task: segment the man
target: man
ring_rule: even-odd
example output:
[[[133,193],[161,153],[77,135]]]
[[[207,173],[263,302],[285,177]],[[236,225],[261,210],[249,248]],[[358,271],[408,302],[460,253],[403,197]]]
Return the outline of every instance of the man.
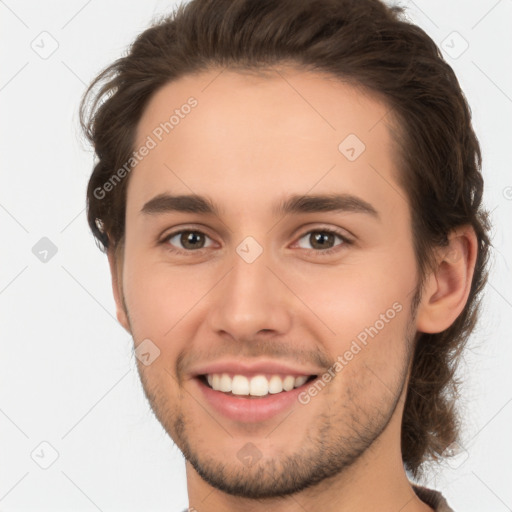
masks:
[[[83,125],[99,157],[88,186],[88,220],[109,258],[118,320],[133,337],[140,377],[153,412],[185,456],[190,510],[211,511],[451,511],[441,493],[412,482],[408,476],[419,477],[426,461],[444,458],[459,436],[452,394],[453,363],[476,322],[478,297],[485,283],[489,241],[487,214],[481,204],[483,186],[479,145],[471,125],[469,110],[456,78],[426,33],[401,19],[399,10],[373,0],[358,1],[332,0],[193,0],[139,36],[129,54],[104,71],[92,84],[82,104]],[[105,82],[89,109],[88,98],[95,85]]]

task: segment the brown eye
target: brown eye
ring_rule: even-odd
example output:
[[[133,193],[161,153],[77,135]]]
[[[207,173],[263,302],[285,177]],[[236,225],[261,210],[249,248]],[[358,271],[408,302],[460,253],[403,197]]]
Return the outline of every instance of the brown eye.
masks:
[[[301,237],[298,244],[300,248],[309,249],[306,244],[310,244],[311,248],[317,251],[325,251],[336,247],[336,241],[337,237],[342,243],[337,245],[343,245],[350,242],[340,234],[330,230],[322,229],[314,230],[308,232]]]
[[[193,249],[202,248],[205,242],[203,234],[199,234],[196,232],[183,232],[180,237],[180,242],[184,248],[189,249]]]
[[[313,247],[319,249],[331,248],[335,242],[335,236],[330,233],[321,232],[317,232],[310,235],[310,242]]]
[[[167,243],[177,250],[185,249],[187,251],[199,250],[210,246],[206,244],[208,238],[209,241],[209,237],[200,231],[190,230],[186,230],[173,233],[166,237],[165,243]],[[177,243],[178,247],[175,247]]]

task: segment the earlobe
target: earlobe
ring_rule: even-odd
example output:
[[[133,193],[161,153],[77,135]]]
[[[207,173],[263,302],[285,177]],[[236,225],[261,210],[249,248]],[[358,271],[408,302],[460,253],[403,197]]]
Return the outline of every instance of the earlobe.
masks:
[[[116,307],[116,316],[119,322],[126,331],[131,334],[130,326],[128,320],[127,313],[124,306],[122,286],[122,257],[116,258],[115,249],[108,249],[107,254],[111,275],[112,288]]]
[[[456,319],[465,307],[471,287],[477,252],[477,238],[473,228],[469,226],[463,226],[453,231],[449,236],[449,245],[438,250],[438,263],[435,271],[430,274],[426,280],[421,302],[418,308],[417,321],[417,331],[427,333],[439,333],[448,328]]]

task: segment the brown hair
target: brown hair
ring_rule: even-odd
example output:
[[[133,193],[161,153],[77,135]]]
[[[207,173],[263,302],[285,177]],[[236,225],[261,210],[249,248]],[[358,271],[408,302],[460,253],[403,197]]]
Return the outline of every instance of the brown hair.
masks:
[[[490,224],[482,203],[483,184],[480,147],[471,124],[471,112],[453,70],[444,60],[432,39],[420,28],[406,21],[402,8],[387,6],[378,0],[192,0],[139,35],[125,57],[120,58],[98,75],[85,94],[80,107],[81,124],[98,157],[87,189],[88,221],[93,233],[104,249],[123,245],[127,176],[100,199],[97,192],[132,156],[136,129],[146,104],[160,87],[177,78],[216,67],[260,72],[283,63],[291,63],[299,68],[325,73],[371,91],[386,103],[396,124],[397,158],[400,164],[399,182],[405,191],[411,208],[415,251],[420,278],[419,290],[432,263],[433,248],[447,244],[447,235],[454,228],[468,223],[474,228],[478,241],[478,253],[468,301],[463,311],[449,328],[438,334],[418,333],[402,424],[401,443],[404,466],[416,477],[422,474],[422,463],[427,460],[438,460],[448,446],[459,439],[460,421],[454,406],[458,393],[454,375],[461,352],[476,323],[482,290],[487,278]]]

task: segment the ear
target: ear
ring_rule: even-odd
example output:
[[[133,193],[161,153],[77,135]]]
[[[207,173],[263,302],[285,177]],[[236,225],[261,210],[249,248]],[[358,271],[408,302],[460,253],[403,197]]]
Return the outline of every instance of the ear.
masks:
[[[111,275],[113,293],[116,305],[116,316],[119,322],[123,327],[127,331],[131,334],[130,326],[124,302],[122,286],[122,275],[123,257],[122,253],[116,254],[115,249],[109,248],[107,252]]]
[[[421,302],[418,307],[417,320],[417,331],[425,333],[438,333],[450,327],[465,307],[471,286],[477,254],[478,242],[474,229],[469,225],[458,228],[449,234],[449,246],[441,248],[437,251],[437,268],[426,279]]]

